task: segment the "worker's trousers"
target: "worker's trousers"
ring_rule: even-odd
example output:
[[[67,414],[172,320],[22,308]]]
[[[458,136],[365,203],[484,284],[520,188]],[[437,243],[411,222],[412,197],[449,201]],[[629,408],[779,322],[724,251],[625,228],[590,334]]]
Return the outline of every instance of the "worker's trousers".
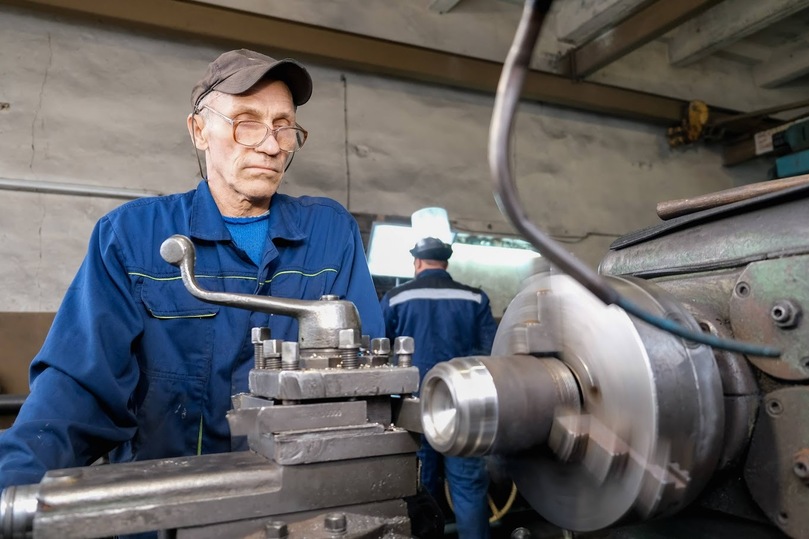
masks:
[[[423,440],[422,447],[417,453],[421,462],[421,481],[424,488],[438,500],[445,497],[443,479],[448,482],[451,501],[455,517],[459,539],[489,539],[489,511],[487,499],[489,479],[484,460],[480,458],[471,458],[444,456],[438,453]]]

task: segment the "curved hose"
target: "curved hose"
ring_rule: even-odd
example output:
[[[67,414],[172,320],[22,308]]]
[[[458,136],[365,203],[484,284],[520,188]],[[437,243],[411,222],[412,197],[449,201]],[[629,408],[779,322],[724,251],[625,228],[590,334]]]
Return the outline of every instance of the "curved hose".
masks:
[[[530,221],[520,201],[509,159],[514,118],[519,102],[519,97],[546,10],[539,9],[537,4],[549,5],[548,1],[526,0],[518,28],[503,67],[497,90],[489,135],[488,156],[496,201],[502,213],[507,216],[516,229],[544,256],[562,271],[568,274],[606,304],[616,304],[628,313],[658,328],[683,338],[713,347],[755,356],[780,357],[781,351],[772,347],[719,338],[686,328],[679,324],[645,311],[619,294],[597,273],[573,256]]]

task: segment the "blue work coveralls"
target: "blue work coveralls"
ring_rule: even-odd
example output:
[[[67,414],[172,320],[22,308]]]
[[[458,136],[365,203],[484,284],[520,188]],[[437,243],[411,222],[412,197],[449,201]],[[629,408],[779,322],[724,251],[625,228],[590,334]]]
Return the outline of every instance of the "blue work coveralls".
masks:
[[[231,395],[248,390],[248,373],[254,364],[251,327],[270,327],[274,339],[297,340],[296,319],[209,304],[196,299],[184,288],[178,269],[164,261],[158,252],[163,241],[174,233],[189,236],[196,246],[196,275],[201,287],[214,291],[314,300],[329,293],[354,301],[360,313],[364,333],[380,338],[384,333],[379,303],[368,269],[356,221],[338,202],[323,198],[274,195],[270,206],[268,242],[258,267],[233,241],[205,181],[188,193],[130,201],[100,219],[93,232],[85,260],[65,296],[44,345],[30,367],[31,392],[12,427],[0,435],[0,487],[38,482],[48,469],[88,465],[109,451],[113,462],[162,458],[231,451],[232,447],[226,413],[231,407]]]
[[[415,342],[413,364],[419,368],[420,381],[436,363],[458,357],[490,354],[496,331],[496,323],[493,317],[488,296],[482,290],[464,285],[453,280],[448,272],[440,269],[429,269],[420,272],[414,280],[391,290],[383,297],[381,302],[387,337],[393,339],[398,336],[412,336]],[[455,514],[458,533],[461,539],[489,538],[487,493],[489,480],[484,461],[480,458],[442,457],[424,441],[419,456],[421,463],[421,483],[435,498],[444,497],[439,475],[442,465],[448,483]]]

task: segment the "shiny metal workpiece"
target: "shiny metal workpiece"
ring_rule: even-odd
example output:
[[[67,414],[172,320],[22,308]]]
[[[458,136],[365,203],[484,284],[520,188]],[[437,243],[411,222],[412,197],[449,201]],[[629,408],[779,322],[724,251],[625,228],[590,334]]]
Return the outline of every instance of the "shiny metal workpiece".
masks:
[[[724,417],[720,376],[710,348],[687,342],[632,319],[619,308],[606,306],[572,278],[547,272],[528,278],[501,321],[491,358],[458,358],[429,371],[422,387],[422,420],[428,441],[449,454],[470,455],[492,452],[505,456],[521,494],[544,518],[563,528],[580,532],[608,528],[631,514],[644,519],[673,513],[692,500],[700,491],[716,468],[722,445]],[[611,285],[649,310],[695,328],[695,319],[663,290],[645,281],[608,277]]]

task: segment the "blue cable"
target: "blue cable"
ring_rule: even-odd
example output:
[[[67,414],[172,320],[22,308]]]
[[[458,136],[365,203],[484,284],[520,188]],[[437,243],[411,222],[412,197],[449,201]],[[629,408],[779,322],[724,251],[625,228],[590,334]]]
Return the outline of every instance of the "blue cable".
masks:
[[[721,349],[740,353],[751,356],[778,357],[782,354],[779,349],[769,346],[746,343],[740,341],[724,339],[708,334],[689,329],[673,321],[647,312],[624,297],[619,295],[615,304],[630,314],[660,329],[688,340]]]

